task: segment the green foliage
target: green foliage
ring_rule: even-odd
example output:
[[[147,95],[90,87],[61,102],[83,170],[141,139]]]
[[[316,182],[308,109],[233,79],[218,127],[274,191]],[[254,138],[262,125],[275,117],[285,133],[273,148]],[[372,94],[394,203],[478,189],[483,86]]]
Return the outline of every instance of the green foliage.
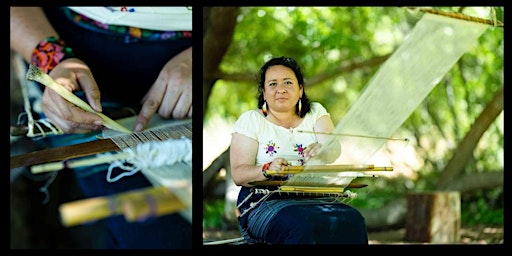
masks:
[[[213,201],[205,202],[203,204],[203,228],[221,228],[222,226],[222,214],[224,210],[224,201],[222,200],[217,200]]]
[[[482,190],[476,193],[469,195],[463,195],[462,198],[461,215],[462,223],[471,225],[476,224],[503,225],[504,221],[504,192],[502,188],[496,188],[498,189]]]

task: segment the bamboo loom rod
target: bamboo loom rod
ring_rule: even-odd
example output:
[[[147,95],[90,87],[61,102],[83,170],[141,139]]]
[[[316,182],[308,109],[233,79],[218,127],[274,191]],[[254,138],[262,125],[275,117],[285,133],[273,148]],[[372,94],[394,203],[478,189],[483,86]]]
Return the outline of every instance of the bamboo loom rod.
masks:
[[[314,187],[304,186],[306,187],[298,186],[281,186],[280,189],[281,192],[294,192],[315,193],[340,193],[344,192],[344,188],[340,187]]]
[[[266,174],[270,175],[281,174],[292,174],[301,173],[305,171],[318,172],[347,172],[370,171],[393,171],[393,167],[376,167],[373,165],[311,165],[309,166],[284,166],[279,170],[267,170]]]
[[[256,186],[281,186],[286,185],[289,181],[269,180],[267,181],[260,181],[250,182],[249,184]],[[307,187],[305,186],[318,187],[338,187],[341,185],[316,182],[293,182],[294,185],[298,186]],[[368,186],[367,184],[351,183],[346,186],[346,188],[362,188]]]
[[[118,153],[108,156],[96,157],[92,158],[80,159],[68,161],[52,162],[36,165],[31,166],[31,173],[35,174],[44,172],[48,172],[61,170],[65,168],[75,168],[80,167],[91,166],[100,164],[109,163],[119,160],[127,159],[131,155],[128,153]]]
[[[30,65],[26,76],[27,80],[35,81],[40,83],[53,90],[68,101],[81,108],[82,110],[96,114],[101,117],[105,126],[111,129],[125,133],[129,134],[133,132],[120,124],[103,114],[95,111],[92,107],[77,96],[56,82],[48,75],[40,69],[34,65]]]
[[[495,20],[490,20],[471,16],[460,13],[448,12],[434,9],[426,8],[418,8],[420,11],[437,15],[445,16],[448,17],[462,20],[474,22],[481,23],[494,26],[495,27],[504,27],[504,25],[501,21]],[[417,8],[411,7],[408,9],[415,9]]]
[[[179,198],[166,187],[162,186],[158,186],[124,192],[108,196],[90,198],[62,204],[59,208],[61,220],[62,224],[67,227],[88,223],[112,216],[123,214],[128,222],[132,222],[151,217],[172,213],[183,210],[187,207]]]
[[[355,134],[339,133],[325,132],[313,131],[301,130],[297,130],[297,132],[302,133],[309,133],[327,135],[338,136],[357,137],[373,139],[395,140],[396,140],[408,142],[410,140],[407,138],[399,138],[387,137],[375,136],[367,135]]]

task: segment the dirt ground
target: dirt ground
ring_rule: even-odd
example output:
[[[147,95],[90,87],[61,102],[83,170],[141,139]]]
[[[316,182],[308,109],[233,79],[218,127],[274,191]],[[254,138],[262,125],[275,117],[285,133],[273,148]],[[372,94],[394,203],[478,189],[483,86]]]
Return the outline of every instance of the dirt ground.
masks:
[[[483,225],[477,225],[479,226],[463,227],[460,230],[461,239],[460,240],[460,244],[504,244],[504,227],[490,227]],[[372,232],[368,232],[369,240],[369,244],[412,244],[409,242],[404,241],[405,233],[405,228],[401,228],[401,229]],[[240,231],[231,229],[229,230],[211,229],[203,230],[203,240],[206,243],[222,243],[219,241],[233,239],[241,237]]]

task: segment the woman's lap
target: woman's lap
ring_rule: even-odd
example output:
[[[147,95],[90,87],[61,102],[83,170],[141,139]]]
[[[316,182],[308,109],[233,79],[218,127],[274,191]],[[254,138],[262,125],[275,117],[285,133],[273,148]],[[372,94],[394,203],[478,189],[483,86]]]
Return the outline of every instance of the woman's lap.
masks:
[[[367,244],[368,242],[366,226],[364,218],[357,210],[343,203],[334,203],[309,200],[298,202],[294,199],[292,203],[265,201],[249,216],[249,233],[254,237],[256,241],[263,240],[267,243],[276,244]],[[273,208],[270,212],[267,210]]]

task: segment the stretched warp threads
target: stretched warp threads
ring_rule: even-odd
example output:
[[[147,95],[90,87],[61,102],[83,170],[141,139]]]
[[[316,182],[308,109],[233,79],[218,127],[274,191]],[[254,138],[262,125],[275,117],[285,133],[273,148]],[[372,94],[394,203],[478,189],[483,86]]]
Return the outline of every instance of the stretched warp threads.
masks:
[[[145,131],[128,135],[119,132],[114,130],[107,130],[102,133],[104,137],[109,138],[125,152],[132,154],[128,165],[121,162],[114,162],[109,168],[109,172],[106,179],[112,181],[119,179],[110,177],[111,171],[115,166],[129,171],[122,176],[130,175],[140,170],[150,182],[155,186],[164,186],[170,188],[174,194],[186,204],[187,208],[179,213],[192,223],[192,146],[191,142],[192,134],[192,119],[176,120],[165,120],[155,114],[148,124],[149,128]],[[136,117],[130,117],[116,121],[126,127],[132,127]],[[136,166],[135,168],[128,167],[131,165]]]
[[[112,162],[119,159],[123,159],[129,157],[128,153],[119,154],[113,154],[108,157],[108,154],[101,155],[100,152],[109,152],[121,150],[127,148],[131,148],[135,147],[139,144],[152,141],[164,141],[169,139],[188,138],[192,138],[191,124],[190,120],[173,121],[168,122],[171,123],[157,128],[152,128],[148,130],[140,132],[136,132],[127,135],[123,133],[111,133],[110,130],[104,131],[103,136],[110,137],[104,140],[110,140],[115,147],[110,150],[98,152],[95,157],[79,158],[82,156],[86,156],[91,154],[86,154],[74,157],[80,159],[74,160],[66,160],[59,162],[49,162],[31,166],[32,173],[37,173],[61,170],[65,168],[72,168],[102,164],[108,162]],[[46,151],[46,155],[51,154]],[[154,117],[154,119],[159,119],[158,117]]]
[[[467,50],[474,46],[479,37],[489,26],[484,24],[425,13],[403,43],[381,67],[366,86],[358,100],[353,103],[341,121],[337,124],[334,132],[342,134],[361,134],[386,138],[391,137]],[[382,147],[386,140],[344,136],[336,137],[332,135],[331,142],[337,138],[342,146],[342,154],[335,163],[365,163]],[[312,165],[319,164],[317,159],[313,158],[306,165]],[[331,143],[327,143],[320,153],[330,150]]]
[[[133,147],[140,143],[143,143],[149,141],[162,141],[171,138],[175,139],[182,137],[192,138],[192,119],[186,119],[180,120],[172,119],[166,120],[161,118],[159,115],[154,115],[148,124],[147,129],[141,132],[134,132],[128,135],[124,133],[111,129],[107,129],[103,131],[102,136],[105,138],[109,138],[121,149]],[[137,117],[132,115],[131,117],[116,120],[119,124],[125,127],[133,127]]]

